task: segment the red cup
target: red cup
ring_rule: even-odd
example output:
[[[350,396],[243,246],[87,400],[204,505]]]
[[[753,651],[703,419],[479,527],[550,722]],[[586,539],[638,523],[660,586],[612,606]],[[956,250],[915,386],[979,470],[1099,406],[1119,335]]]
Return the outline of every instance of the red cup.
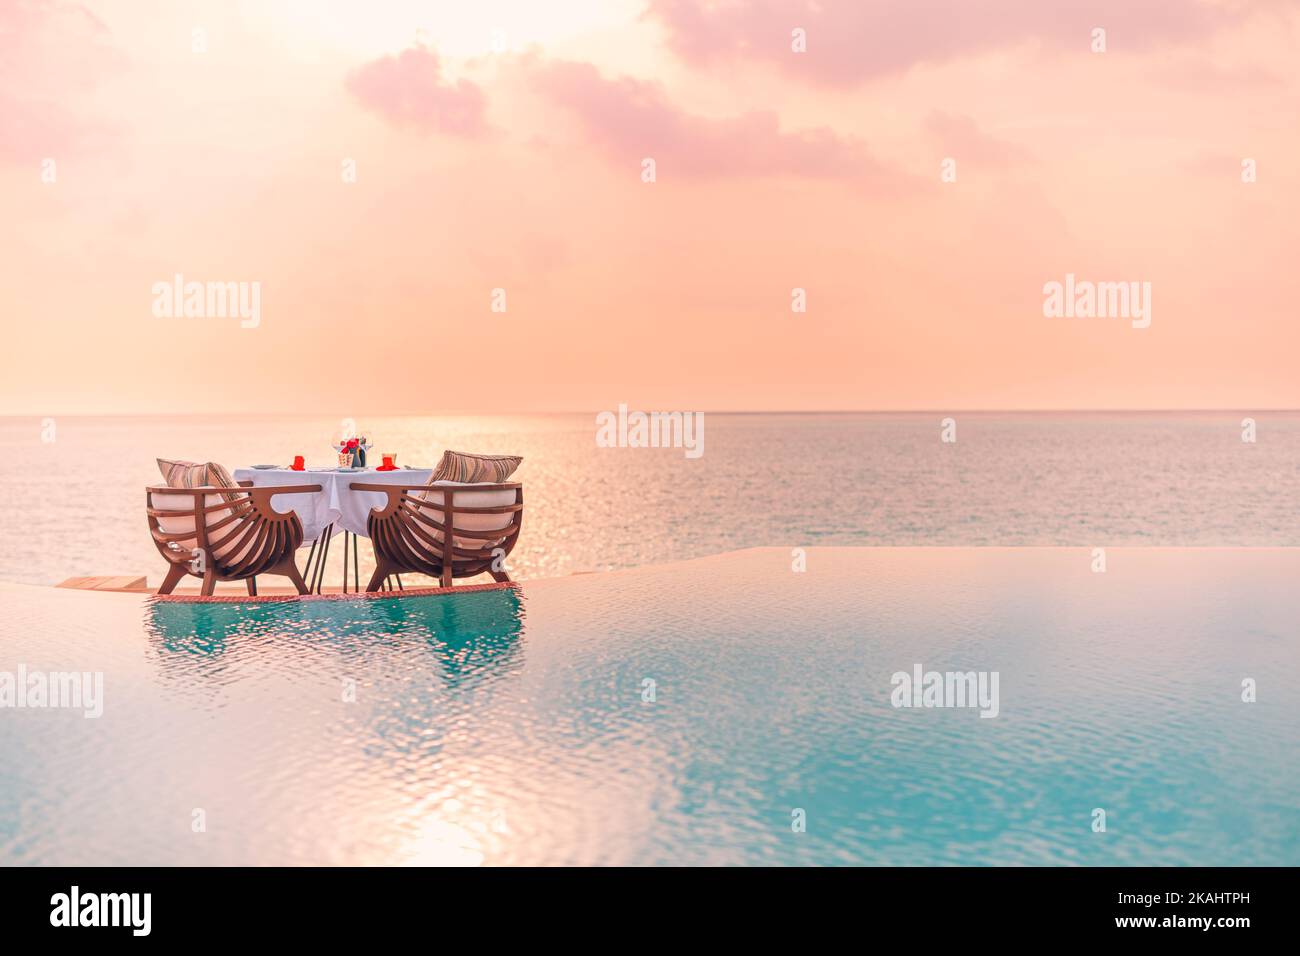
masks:
[[[303,471],[305,468],[305,460],[303,455],[297,455],[294,459],[291,469],[297,471]]]

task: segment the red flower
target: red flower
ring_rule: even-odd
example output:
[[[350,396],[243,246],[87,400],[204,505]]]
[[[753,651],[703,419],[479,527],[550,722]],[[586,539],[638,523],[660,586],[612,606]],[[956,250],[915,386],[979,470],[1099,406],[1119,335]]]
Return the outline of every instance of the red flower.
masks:
[[[345,444],[346,449],[350,451],[357,449],[359,446],[359,440],[354,438],[347,441]]]

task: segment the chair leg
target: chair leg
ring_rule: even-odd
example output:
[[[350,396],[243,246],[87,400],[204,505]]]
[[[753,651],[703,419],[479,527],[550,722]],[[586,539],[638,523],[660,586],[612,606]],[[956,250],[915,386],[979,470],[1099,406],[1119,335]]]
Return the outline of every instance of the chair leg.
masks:
[[[304,595],[310,593],[310,591],[294,562],[291,555],[285,565],[283,571],[284,575],[288,578],[295,587],[299,595]]]
[[[450,561],[444,561],[440,581],[441,586],[445,588],[452,588],[452,565]]]
[[[366,593],[373,593],[380,590],[387,575],[384,565],[380,564],[376,568],[366,589]]]
[[[511,580],[509,576],[506,572],[502,571],[489,570],[488,572],[495,581],[502,583],[509,583]]]
[[[186,574],[185,568],[183,564],[171,564],[169,569],[159,589],[156,593],[161,594],[171,594],[175,587]]]
[[[246,585],[249,596],[257,596],[257,588],[255,575],[246,579]]]
[[[201,596],[212,596],[215,591],[216,575],[215,568],[209,564],[204,571],[201,592]]]

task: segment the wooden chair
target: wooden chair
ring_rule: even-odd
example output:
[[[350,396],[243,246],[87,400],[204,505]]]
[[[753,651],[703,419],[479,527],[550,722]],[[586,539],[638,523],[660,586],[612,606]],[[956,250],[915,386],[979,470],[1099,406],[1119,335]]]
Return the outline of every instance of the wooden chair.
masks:
[[[267,486],[252,488],[250,482],[242,482],[237,490],[213,487],[187,488],[156,486],[145,488],[149,531],[170,568],[157,594],[169,594],[186,574],[202,578],[202,595],[213,595],[217,581],[245,580],[249,595],[257,595],[256,576],[261,573],[287,576],[300,594],[309,593],[293,558],[304,536],[301,521],[295,513],[279,513],[270,506],[273,495],[321,492],[321,485]]]
[[[375,593],[389,576],[406,572],[426,574],[438,578],[442,587],[451,587],[454,578],[468,578],[487,571],[498,583],[511,581],[503,566],[504,558],[513,550],[521,529],[523,513],[522,483],[468,484],[441,482],[428,485],[395,485],[383,483],[354,483],[349,486],[354,491],[379,493],[387,497],[384,506],[371,509],[367,524],[377,567],[366,590]]]

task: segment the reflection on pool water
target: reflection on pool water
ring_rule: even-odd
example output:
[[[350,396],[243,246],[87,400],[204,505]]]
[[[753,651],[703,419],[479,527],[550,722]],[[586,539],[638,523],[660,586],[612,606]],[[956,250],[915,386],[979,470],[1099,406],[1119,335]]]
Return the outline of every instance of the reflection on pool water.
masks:
[[[522,623],[522,600],[516,587],[405,599],[383,599],[202,603],[150,602],[145,618],[146,633],[164,652],[159,661],[170,674],[219,663],[234,642],[293,637],[299,654],[320,646],[345,659],[372,660],[379,653],[389,662],[405,651],[419,656],[409,664],[417,673],[431,670],[453,685],[505,672],[504,660],[518,654]]]
[[[31,668],[104,672],[104,714],[13,708],[0,710],[0,862],[12,864],[439,863],[1298,864],[1300,856],[1295,728],[1300,717],[1297,550],[1113,549],[1101,575],[1084,549],[809,549],[806,572],[792,572],[789,549],[761,549],[676,565],[531,583],[515,588],[423,597],[214,604],[152,603],[133,596],[7,586],[0,630],[0,672]],[[914,668],[999,673],[999,716],[983,720],[976,709],[892,707],[891,675]],[[1257,680],[1257,702],[1241,701],[1244,679]],[[1092,831],[1097,808],[1106,810],[1106,833]]]

